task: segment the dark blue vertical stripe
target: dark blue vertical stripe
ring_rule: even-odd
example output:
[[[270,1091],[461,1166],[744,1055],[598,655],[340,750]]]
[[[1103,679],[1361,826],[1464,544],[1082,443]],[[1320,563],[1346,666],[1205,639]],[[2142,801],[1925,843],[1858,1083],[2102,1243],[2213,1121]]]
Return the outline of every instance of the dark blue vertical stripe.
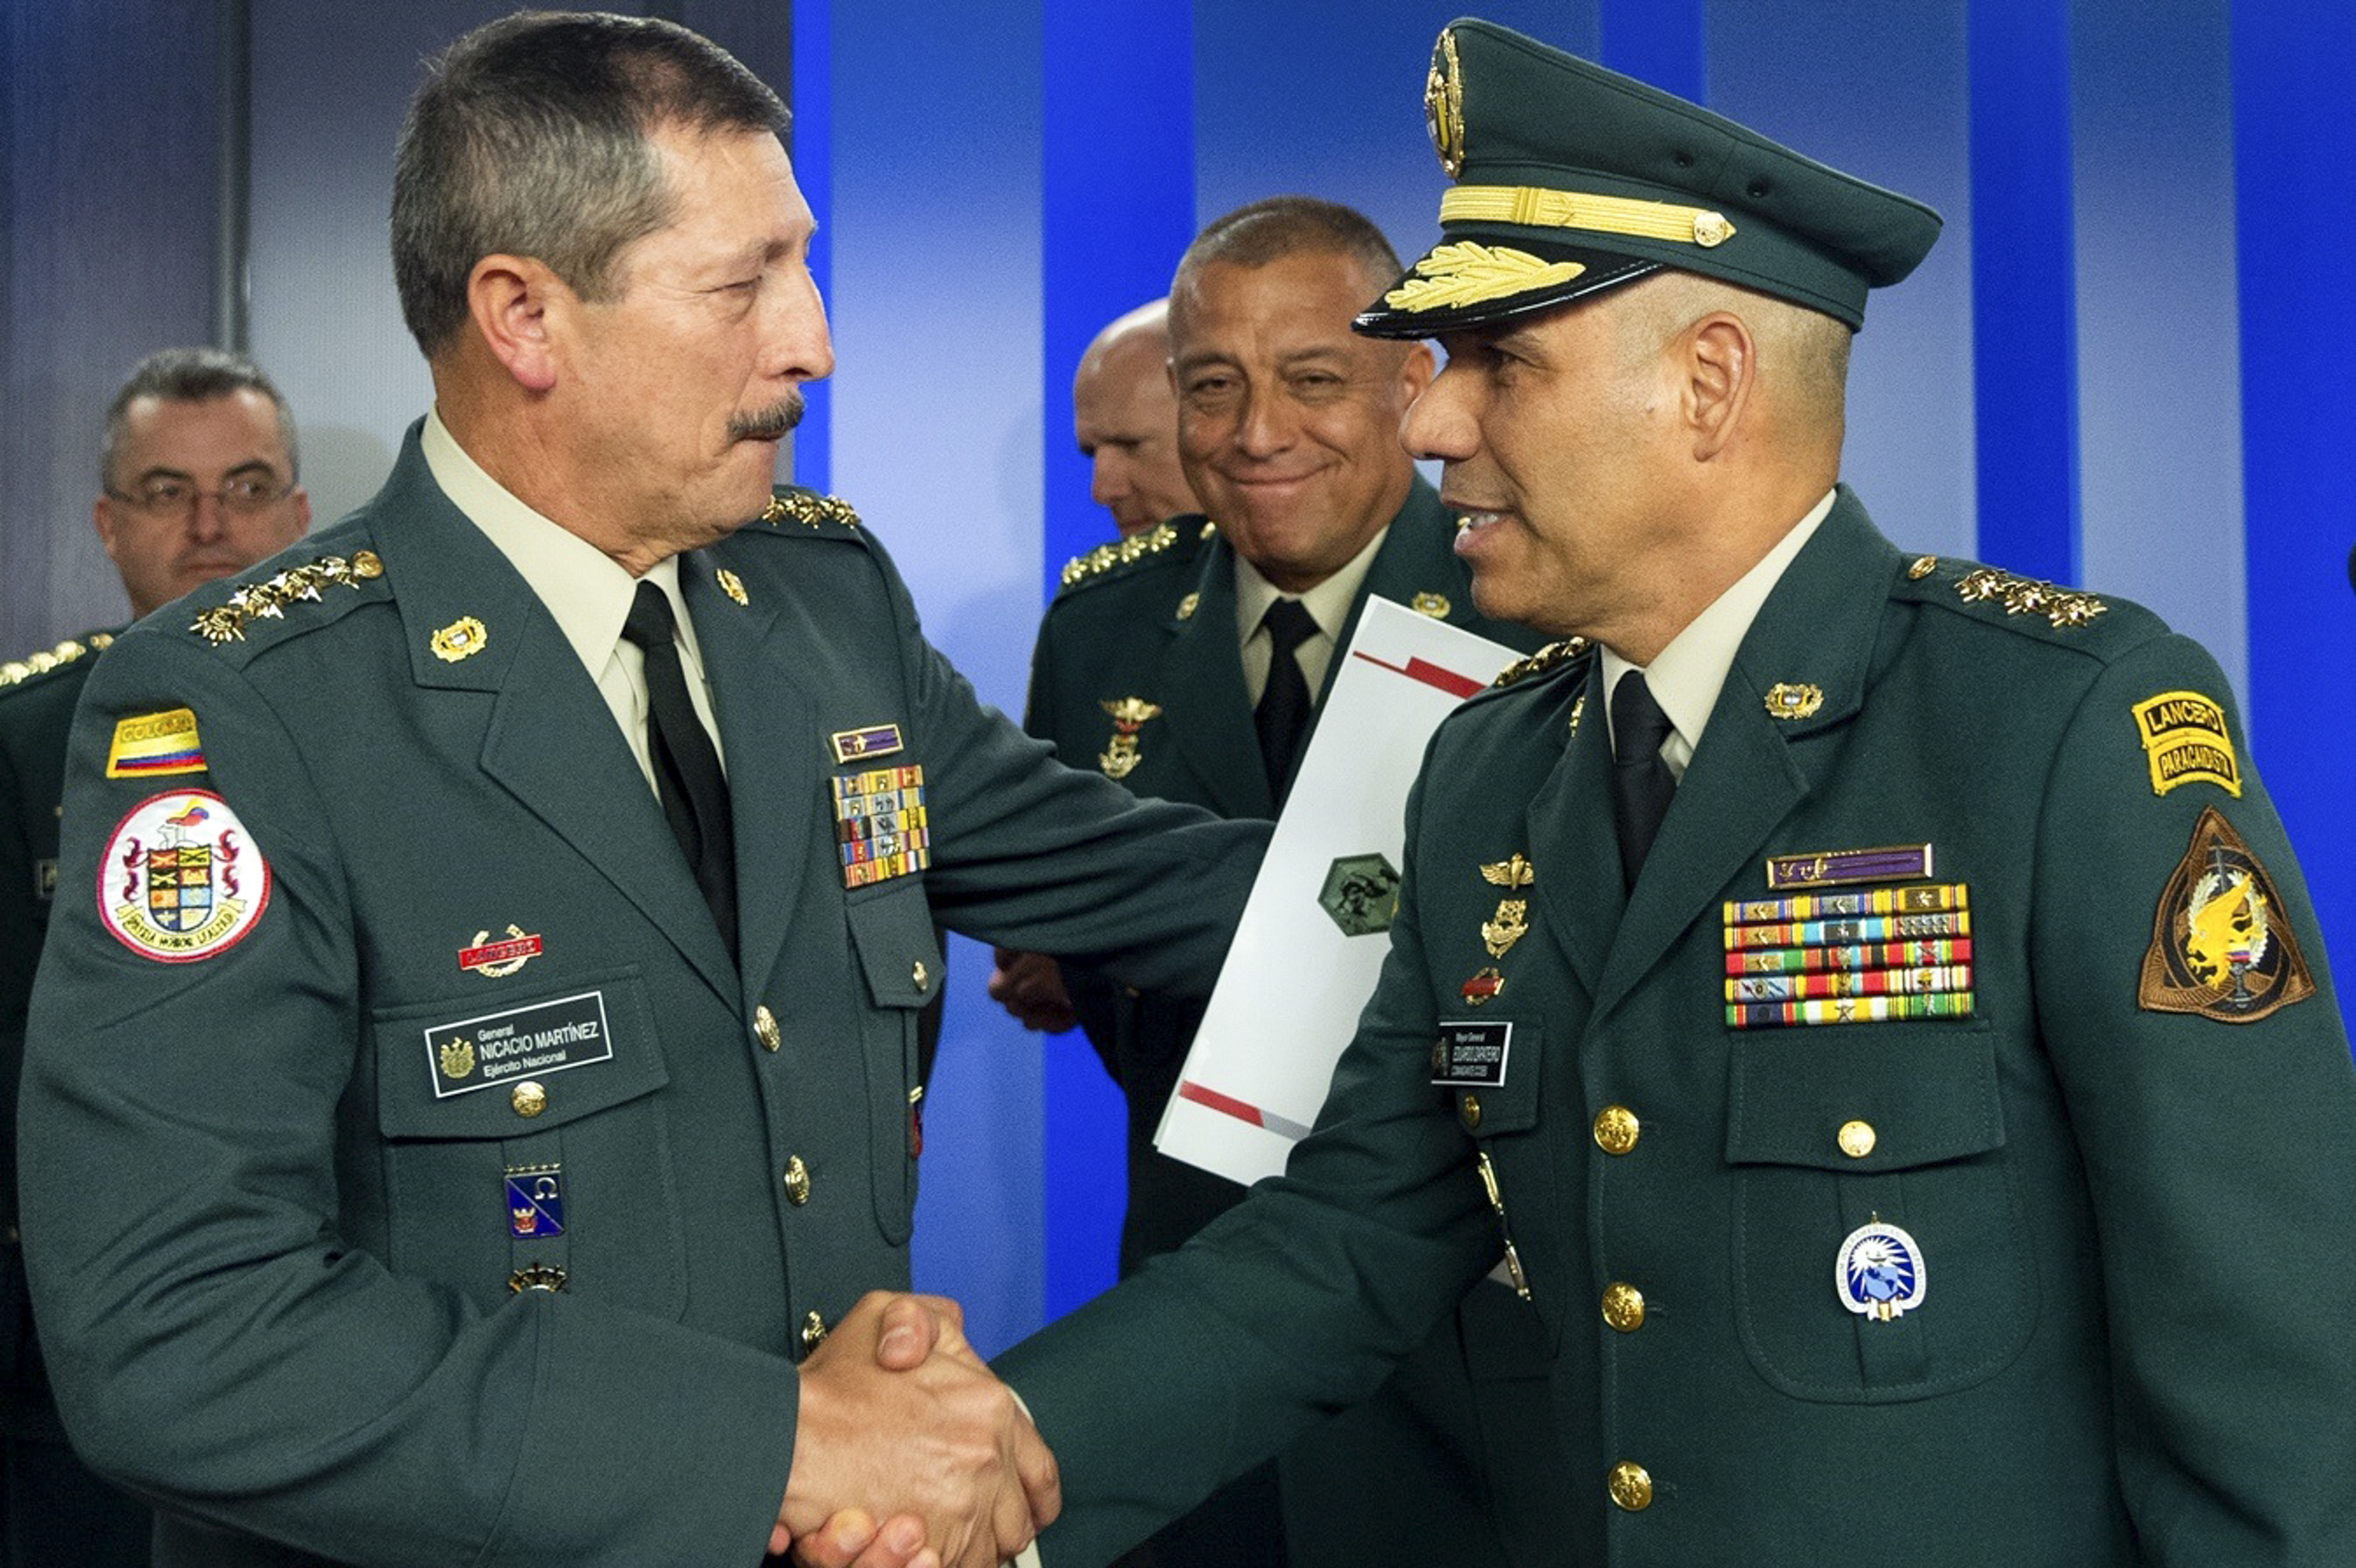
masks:
[[[1052,596],[1064,560],[1114,536],[1112,519],[1090,499],[1090,472],[1073,443],[1070,377],[1088,341],[1113,316],[1164,293],[1176,260],[1195,231],[1192,5],[1185,0],[1047,0],[1044,6],[1043,288],[1044,495],[1043,598]],[[1051,1319],[1087,1300],[1113,1281],[1125,1188],[1126,1108],[1092,1051],[1077,1033],[1048,1042],[1044,1068],[1046,1220],[1044,1306]]]
[[[1601,63],[1696,102],[1707,101],[1705,0],[1601,0]]]
[[[1089,498],[1090,473],[1071,440],[1070,376],[1094,334],[1113,316],[1165,293],[1176,260],[1194,233],[1192,11],[1185,0],[1048,0],[1044,8],[1045,63],[1043,165],[1045,594],[1052,598],[1061,565],[1069,557],[1113,536],[1112,518]]]
[[[792,47],[793,71],[790,103],[794,117],[790,153],[798,182],[819,223],[809,263],[822,296],[830,293],[830,263],[832,91],[831,0],[794,0]],[[794,482],[822,491],[830,485],[830,387],[822,382],[806,389],[806,412],[793,443]]]
[[[2350,1010],[2356,947],[2356,752],[2346,716],[2356,697],[2356,596],[2348,575],[2356,524],[2344,440],[2356,426],[2356,383],[2330,369],[2356,331],[2349,258],[2356,253],[2356,165],[2349,158],[2347,83],[2356,73],[2356,10],[2341,0],[2271,0],[2232,9],[2249,662],[2249,724],[2255,759],[2297,846],[2337,967],[2343,1008]]]
[[[2075,582],[2079,577],[2077,395],[2068,24],[2066,8],[2051,0],[1974,0],[1967,20],[1971,171],[1974,352],[1977,460],[1978,551],[1987,560],[2032,576]]]

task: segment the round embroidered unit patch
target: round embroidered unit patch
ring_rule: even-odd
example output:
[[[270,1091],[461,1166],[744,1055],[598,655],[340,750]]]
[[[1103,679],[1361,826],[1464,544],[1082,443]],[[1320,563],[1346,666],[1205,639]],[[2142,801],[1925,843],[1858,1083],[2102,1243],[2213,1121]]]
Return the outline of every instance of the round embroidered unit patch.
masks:
[[[271,870],[230,806],[216,794],[196,789],[153,795],[128,813],[112,834],[100,869],[98,905],[102,920],[116,938],[134,952],[162,962],[190,962],[211,956],[234,945],[252,931],[269,901]]]

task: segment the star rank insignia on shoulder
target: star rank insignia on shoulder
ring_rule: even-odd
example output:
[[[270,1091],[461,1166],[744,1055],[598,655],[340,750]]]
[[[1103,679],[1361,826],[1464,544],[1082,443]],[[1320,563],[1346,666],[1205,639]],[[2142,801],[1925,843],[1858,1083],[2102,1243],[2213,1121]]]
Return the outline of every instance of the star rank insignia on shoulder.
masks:
[[[1592,645],[1586,638],[1575,636],[1547,645],[1533,654],[1508,666],[1492,683],[1492,688],[1510,687],[1530,678],[1549,673],[1566,666],[1589,652]]]
[[[357,590],[363,583],[384,576],[383,560],[371,549],[362,548],[347,557],[337,555],[321,556],[307,564],[281,570],[263,579],[243,584],[231,591],[225,602],[199,612],[188,628],[215,646],[245,640],[250,629],[259,621],[284,619],[290,608],[323,601],[326,589],[337,587]]]
[[[2007,616],[2040,616],[2056,630],[2067,631],[2085,627],[2110,611],[2110,603],[2094,594],[1969,561],[1944,561],[1936,555],[1922,555],[1912,560],[1904,571],[1908,581],[1919,583],[1934,581],[1949,588],[1964,603],[1999,606]]]
[[[778,487],[757,520],[774,527],[788,523],[799,524],[816,532],[830,528],[855,531],[860,528],[860,517],[851,505],[834,494],[821,495],[805,488]]]
[[[1097,547],[1066,561],[1060,575],[1059,592],[1100,580],[1120,569],[1142,560],[1165,557],[1182,544],[1196,547],[1214,531],[1206,522],[1204,532],[1186,531],[1166,520],[1143,532]],[[1179,551],[1177,559],[1191,559],[1193,548]]]
[[[21,658],[0,663],[0,691],[16,686],[56,669],[66,667],[105,649],[113,640],[110,634],[93,633],[83,638],[63,640],[49,649],[37,651]]]

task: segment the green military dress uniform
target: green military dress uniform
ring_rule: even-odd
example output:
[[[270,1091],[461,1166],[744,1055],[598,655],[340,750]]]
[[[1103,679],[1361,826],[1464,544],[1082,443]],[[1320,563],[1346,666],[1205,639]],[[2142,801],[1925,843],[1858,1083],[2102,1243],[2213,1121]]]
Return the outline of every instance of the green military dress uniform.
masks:
[[[1642,746],[1616,771],[1600,656],[1568,645],[1440,725],[1411,798],[1400,902],[1387,965],[1317,1123],[1287,1169],[1183,1250],[1002,1360],[1061,1460],[1066,1510],[1043,1544],[1053,1568],[1089,1568],[1265,1448],[1359,1394],[1501,1260],[1527,1293],[1462,1325],[1498,1524],[1522,1568],[1806,1568],[1860,1560],[1929,1568],[2345,1568],[2356,1552],[2356,1074],[2308,901],[2214,660],[2134,605],[1891,548],[1844,487],[1751,618],[1633,884],[1619,851],[1615,774],[1650,772]],[[1440,243],[1355,324],[1372,336],[1495,335],[1666,268],[1719,279],[1858,327],[1869,289],[1903,279],[1936,238],[1938,216],[1692,105],[1487,23],[1442,31],[1424,112],[1448,176]],[[1815,432],[1773,457],[1816,460]]]
[[[1845,490],[1752,624],[1633,891],[1622,895],[1599,659],[1582,653],[1466,706],[1441,726],[1417,789],[1391,957],[1322,1115],[1287,1172],[1186,1248],[1001,1360],[1060,1456],[1067,1511],[1042,1543],[1055,1568],[1094,1564],[1256,1455],[1371,1386],[1512,1243],[1530,1297],[1465,1332],[1499,1522],[1516,1564],[1803,1567],[1868,1554],[1932,1567],[2356,1563],[2356,1075],[2301,880],[2212,660],[2137,607],[1893,549]],[[1851,998],[1856,1021],[1735,1027],[1728,931],[1778,898],[1768,871],[1839,876],[1846,852],[1924,847],[1923,876],[1884,870],[1884,886],[1965,889],[1968,1005],[1871,1021],[1878,997]],[[1921,1293],[1885,1317],[1846,1302],[1837,1259],[1869,1226],[1908,1237]],[[1444,1036],[1508,1027],[1494,1083],[1434,1055]],[[1527,900],[1526,931],[1494,955],[1500,893]],[[1475,1177],[1475,1156],[1492,1162],[1502,1219]]]
[[[1231,818],[1275,816],[1240,657],[1236,609],[1236,553],[1207,519],[1192,515],[1162,523],[1139,544],[1111,546],[1074,561],[1039,633],[1025,723],[1073,767],[1097,767],[1140,795],[1201,805]],[[1383,1563],[1398,1542],[1389,1514],[1366,1500],[1368,1476],[1397,1477],[1384,1496],[1419,1514],[1463,1497],[1473,1483],[1462,1456],[1463,1392],[1451,1336],[1403,1371],[1401,1387],[1287,1454],[1280,1468],[1295,1563]],[[1240,1185],[1157,1152],[1152,1141],[1205,1010],[1202,999],[1139,993],[1074,969],[1068,977],[1083,1028],[1128,1101],[1128,1198],[1119,1257],[1122,1276],[1179,1245],[1244,1196]],[[1473,607],[1468,573],[1451,548],[1455,528],[1430,485],[1418,476],[1376,554],[1335,645],[1335,659],[1312,713],[1312,729],[1368,597],[1381,597],[1525,652],[1539,642],[1527,629],[1483,618]],[[1179,1527],[1194,1544],[1165,1539],[1162,1552],[1194,1552],[1185,1561],[1242,1563],[1255,1551],[1278,1552],[1269,1512],[1238,1498]]]
[[[0,1566],[72,1563],[80,1568],[147,1562],[148,1511],[91,1474],[66,1445],[35,1337],[18,1242],[16,1188],[16,1095],[32,985],[55,891],[62,775],[73,709],[96,656],[112,643],[112,634],[93,631],[28,657],[0,664],[0,1437],[5,1437],[6,1474],[0,1481]]]
[[[158,1528],[161,1563],[719,1563],[757,1561],[794,1456],[797,1361],[865,1289],[905,1286],[916,1182],[916,1020],[940,975],[933,917],[991,941],[1090,955],[1142,985],[1207,987],[1256,865],[1264,829],[1134,799],[1102,778],[1065,769],[975,695],[923,637],[896,571],[841,502],[784,492],[765,518],[679,561],[730,775],[742,939],[732,955],[621,733],[580,659],[522,578],[433,483],[412,432],[380,497],[306,544],[126,633],[89,684],[70,765],[59,909],[34,1008],[24,1106],[26,1243],[63,1412],[86,1454],[169,1506]]]
[[[1235,552],[1206,518],[1192,515],[1161,524],[1136,555],[1078,558],[1043,623],[1034,655],[1024,728],[1052,743],[1067,765],[1101,770],[1141,795],[1199,805],[1227,817],[1273,817],[1278,808],[1267,781],[1239,652],[1235,603]],[[1242,1196],[1238,1185],[1154,1152],[1152,1137],[1204,1011],[1202,999],[1141,996],[1084,980],[1076,996],[1089,1039],[1128,1096],[1130,1200],[1119,1262],[1123,1275],[1183,1242]],[[1373,560],[1335,645],[1335,662],[1312,711],[1311,734],[1367,598],[1382,597],[1526,653],[1541,640],[1524,628],[1483,618],[1473,607],[1468,574],[1451,549],[1454,528],[1429,484],[1418,477]],[[1128,718],[1131,702],[1155,709],[1150,718]]]

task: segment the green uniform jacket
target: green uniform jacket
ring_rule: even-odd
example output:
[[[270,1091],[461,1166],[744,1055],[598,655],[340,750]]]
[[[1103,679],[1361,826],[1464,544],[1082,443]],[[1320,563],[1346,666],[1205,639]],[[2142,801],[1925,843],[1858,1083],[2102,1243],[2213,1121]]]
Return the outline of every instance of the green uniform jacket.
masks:
[[[38,669],[28,660],[0,667],[0,1433],[62,1441],[34,1346],[20,1257],[16,1174],[16,1097],[32,987],[55,890],[62,777],[71,718],[94,656],[112,640],[102,632],[70,641],[43,656]]]
[[[1200,515],[1172,519],[1151,552],[1076,579],[1051,604],[1038,637],[1025,723],[1072,766],[1102,768],[1141,795],[1187,801],[1236,818],[1274,816],[1238,649],[1233,550]],[[1473,1448],[1463,1376],[1451,1330],[1403,1369],[1392,1389],[1286,1452],[1280,1471],[1293,1565],[1427,1563],[1435,1540],[1464,1546],[1483,1527],[1467,1464]],[[1085,1030],[1127,1099],[1128,1196],[1119,1264],[1123,1276],[1181,1243],[1243,1198],[1242,1186],[1157,1152],[1152,1141],[1205,1008],[1203,998],[1142,995],[1074,968],[1067,977]],[[1431,486],[1418,476],[1370,564],[1313,712],[1320,715],[1367,597],[1383,597],[1519,650],[1539,641],[1526,628],[1482,618],[1473,608],[1469,571],[1452,551],[1453,524]],[[1183,1561],[1251,1561],[1237,1533],[1275,1528],[1237,1499],[1226,1513],[1194,1519],[1188,1542],[1160,1541],[1161,1554]],[[1110,705],[1138,698],[1160,711],[1136,726],[1133,749],[1119,746]],[[1366,1488],[1372,1475],[1389,1477],[1376,1498]]]
[[[0,1439],[6,1450],[5,1475],[0,1475],[1,1558],[14,1563],[74,1563],[78,1568],[147,1565],[152,1522],[148,1509],[92,1475],[68,1446],[34,1328],[19,1239],[16,1169],[16,1106],[31,991],[56,888],[59,803],[72,716],[95,656],[112,641],[112,634],[93,631],[28,660],[0,665]]]
[[[1002,1359],[1060,1458],[1067,1511],[1044,1543],[1053,1568],[1086,1568],[1323,1410],[1356,1397],[1499,1257],[1501,1231],[1471,1167],[1486,1152],[1533,1300],[1467,1334],[1499,1516],[1516,1563],[1767,1568],[1869,1558],[1924,1565],[2282,1564],[2344,1568],[2356,1553],[2356,1075],[2293,853],[2254,774],[2241,767],[2240,792],[2160,772],[2135,706],[2179,691],[2231,703],[2215,663],[2140,609],[2115,602],[2087,624],[2075,595],[1896,553],[1846,491],[1751,627],[1633,895],[1620,891],[1598,661],[1582,657],[1465,706],[1435,736],[1411,806],[1402,902],[1383,977],[1312,1136],[1288,1170],[1184,1250]],[[1967,886],[1976,1010],[1967,1017],[1736,1030],[1727,1019],[1726,901],[1768,899],[1767,857],[1930,843],[1940,880]],[[2273,884],[2254,988],[2280,999],[2310,970],[2314,993],[2246,1022],[2141,1007],[2152,951],[2181,945],[2186,892],[2217,865],[2195,840],[2213,807]],[[1879,1218],[1915,1238],[1926,1287],[1919,1306],[1888,1322],[1844,1309],[1835,1261],[1849,1234]],[[1432,1054],[1444,1023],[1510,1023],[1501,1083],[1435,1087]],[[1526,933],[1494,957],[1483,939],[1505,891],[1483,873],[1522,854],[1533,867]],[[1475,1007],[1464,986],[1488,967],[1503,987]],[[2207,891],[2260,891],[2244,866]]]
[[[1079,577],[1059,593],[1043,622],[1034,654],[1025,728],[1053,743],[1061,761],[1118,776],[1134,794],[1203,805],[1230,818],[1274,816],[1236,635],[1235,554],[1201,516],[1167,522],[1167,543],[1129,562]],[[1204,1010],[1203,999],[1139,996],[1074,975],[1075,994],[1088,1037],[1128,1097],[1130,1200],[1119,1263],[1125,1275],[1149,1257],[1173,1249],[1242,1196],[1238,1185],[1156,1153],[1151,1142]],[[1374,559],[1336,645],[1335,661],[1312,713],[1312,730],[1367,597],[1382,597],[1525,651],[1537,641],[1526,629],[1483,619],[1473,609],[1468,571],[1452,551],[1453,528],[1432,488],[1419,476]],[[1137,727],[1134,748],[1115,747],[1116,723],[1107,706],[1135,698],[1160,709]]]
[[[680,561],[731,778],[738,853],[742,963],[732,962],[644,778],[579,659],[524,581],[433,485],[412,432],[387,488],[363,510],[235,584],[209,588],[119,639],[88,687],[70,764],[60,899],[33,1015],[24,1104],[25,1227],[33,1285],[67,1424],[93,1463],[166,1503],[160,1563],[627,1565],[757,1563],[794,1454],[797,1359],[867,1288],[905,1286],[916,1181],[916,1019],[940,972],[932,916],[991,941],[1095,955],[1142,985],[1208,987],[1255,867],[1265,829],[1136,801],[1102,778],[1066,770],[974,694],[921,636],[906,592],[877,545],[825,507],[752,526]],[[141,852],[116,826],[145,798],[209,791],[215,900],[267,901],[242,939],[190,962],[159,962],[116,938],[122,883]],[[847,784],[881,768],[923,770],[901,827],[929,833],[931,868],[847,888],[835,801]],[[194,713],[205,771],[177,778],[106,778],[119,720],[183,709]],[[217,609],[242,634],[216,646],[184,628]],[[313,557],[342,563],[319,580],[282,575]]]

